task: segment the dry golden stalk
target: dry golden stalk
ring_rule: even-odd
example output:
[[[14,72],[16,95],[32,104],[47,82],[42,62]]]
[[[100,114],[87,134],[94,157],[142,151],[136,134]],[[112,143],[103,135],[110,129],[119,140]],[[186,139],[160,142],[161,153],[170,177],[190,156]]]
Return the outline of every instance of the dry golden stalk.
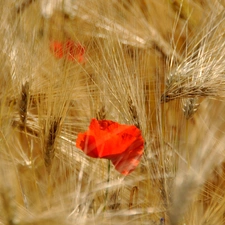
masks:
[[[4,187],[1,187],[0,195],[1,203],[1,207],[3,207],[3,214],[5,218],[4,219],[6,223],[5,224],[9,225],[13,225],[18,224],[16,220],[15,213],[16,215],[16,207],[14,199],[15,197],[10,187],[5,186],[3,186],[3,184],[0,185]],[[7,187],[7,189],[5,188]]]

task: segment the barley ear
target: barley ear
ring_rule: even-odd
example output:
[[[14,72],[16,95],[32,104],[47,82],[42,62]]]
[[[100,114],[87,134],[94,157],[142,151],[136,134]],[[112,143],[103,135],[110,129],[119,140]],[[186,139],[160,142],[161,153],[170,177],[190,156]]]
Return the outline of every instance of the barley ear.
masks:
[[[56,119],[56,118],[51,121],[50,122],[50,127],[48,131],[48,135],[47,140],[45,145],[44,156],[44,160],[45,166],[47,170],[48,173],[50,174],[53,161],[55,154],[55,143],[57,136],[59,132],[60,124],[61,119]]]
[[[22,85],[22,89],[20,102],[19,105],[19,113],[21,121],[24,126],[26,125],[27,115],[28,102],[29,98],[29,84],[27,81],[26,83]]]
[[[134,105],[132,100],[130,96],[129,97],[128,99],[129,111],[133,118],[134,124],[137,128],[140,128],[140,124],[137,112],[135,105]]]
[[[105,106],[102,106],[100,110],[98,112],[97,110],[96,116],[97,120],[104,120],[106,117],[106,113]]]
[[[182,104],[183,102],[183,111],[186,118],[186,119],[190,119],[196,111],[197,111],[200,104],[198,102],[198,98],[186,98],[188,99],[183,99]]]

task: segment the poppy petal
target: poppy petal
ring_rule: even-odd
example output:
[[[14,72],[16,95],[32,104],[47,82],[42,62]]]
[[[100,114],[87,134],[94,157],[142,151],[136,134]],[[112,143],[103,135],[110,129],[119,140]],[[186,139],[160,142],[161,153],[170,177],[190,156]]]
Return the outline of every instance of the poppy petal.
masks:
[[[76,144],[76,148],[77,147],[83,150],[84,150],[85,154],[91,157],[95,158],[99,158],[99,150],[97,150],[96,143],[94,136],[90,135],[88,135],[85,133],[81,134],[79,134],[78,137]]]
[[[54,41],[50,43],[50,49],[53,53],[56,58],[62,58],[64,54],[63,53],[63,44],[60,42]]]
[[[139,139],[141,140],[136,140],[127,150],[118,156],[110,157],[110,158],[112,162],[115,167],[115,169],[124,175],[127,175],[133,171],[138,165],[140,161],[141,157],[143,153],[143,140]]]
[[[68,40],[67,42],[66,40],[65,47],[65,53],[67,57],[67,59],[71,61],[78,60],[80,62],[82,62],[83,56],[85,52],[85,51],[84,47],[79,44],[77,44],[70,40]]]

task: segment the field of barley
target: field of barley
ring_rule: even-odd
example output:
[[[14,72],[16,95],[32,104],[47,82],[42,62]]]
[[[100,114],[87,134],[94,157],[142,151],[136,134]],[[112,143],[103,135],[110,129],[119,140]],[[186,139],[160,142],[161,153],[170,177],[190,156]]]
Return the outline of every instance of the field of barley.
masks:
[[[221,0],[45,0],[0,0],[0,194],[0,225],[127,225],[225,225],[225,67],[225,2]],[[90,157],[79,147],[78,140],[88,129],[92,120],[97,121],[111,121],[131,127],[141,132],[144,144],[141,156],[137,161],[131,161],[136,165],[125,174],[115,165],[113,157]],[[111,135],[112,141],[111,146],[116,146],[116,136]],[[111,150],[117,152],[124,143],[120,144]],[[105,138],[100,136],[98,141],[104,142]],[[132,162],[123,157],[123,161]]]

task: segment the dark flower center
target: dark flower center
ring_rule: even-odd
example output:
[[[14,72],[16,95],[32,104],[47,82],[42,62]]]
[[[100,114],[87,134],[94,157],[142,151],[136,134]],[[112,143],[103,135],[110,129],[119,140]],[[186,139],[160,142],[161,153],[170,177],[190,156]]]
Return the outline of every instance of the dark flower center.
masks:
[[[101,130],[105,130],[110,126],[111,122],[112,121],[103,120],[101,121],[99,121],[100,128]]]

